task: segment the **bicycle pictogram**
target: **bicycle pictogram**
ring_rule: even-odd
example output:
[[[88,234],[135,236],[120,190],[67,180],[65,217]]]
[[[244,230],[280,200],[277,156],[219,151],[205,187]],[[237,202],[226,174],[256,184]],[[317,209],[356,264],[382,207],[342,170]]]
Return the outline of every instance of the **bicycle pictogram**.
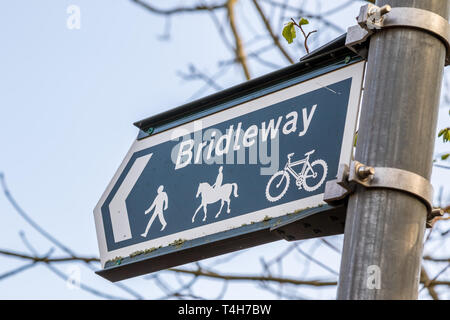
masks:
[[[300,191],[303,187],[306,191],[311,192],[317,189],[322,185],[326,178],[328,167],[326,162],[322,159],[318,159],[310,163],[309,158],[316,150],[312,150],[304,154],[306,158],[292,162],[291,159],[294,155],[294,152],[288,155],[288,161],[285,166],[284,169],[277,172],[271,177],[267,184],[265,194],[268,201],[275,202],[281,199],[287,192],[290,182],[290,174],[294,177],[296,185]],[[299,173],[292,168],[303,165]],[[321,174],[322,176],[317,182],[316,178]]]

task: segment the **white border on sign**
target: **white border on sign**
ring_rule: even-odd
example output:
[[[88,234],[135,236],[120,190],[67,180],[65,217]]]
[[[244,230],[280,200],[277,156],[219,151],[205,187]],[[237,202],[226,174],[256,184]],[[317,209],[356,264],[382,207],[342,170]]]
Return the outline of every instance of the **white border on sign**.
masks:
[[[94,216],[99,247],[101,264],[103,268],[106,262],[120,256],[125,258],[134,252],[154,247],[166,246],[178,239],[190,240],[239,227],[243,224],[260,221],[266,217],[275,218],[292,212],[300,208],[313,207],[323,204],[323,193],[321,194],[298,200],[220,221],[136,244],[108,252],[101,210],[102,206],[134,153],[173,139],[172,132],[177,129],[182,129],[183,134],[194,132],[194,121],[162,132],[148,138],[134,142],[102,196],[94,210]],[[272,105],[327,86],[351,77],[352,82],[339,162],[349,164],[352,152],[354,134],[356,129],[365,66],[365,62],[361,61],[345,67],[268,94],[201,118],[203,130],[220,123]]]

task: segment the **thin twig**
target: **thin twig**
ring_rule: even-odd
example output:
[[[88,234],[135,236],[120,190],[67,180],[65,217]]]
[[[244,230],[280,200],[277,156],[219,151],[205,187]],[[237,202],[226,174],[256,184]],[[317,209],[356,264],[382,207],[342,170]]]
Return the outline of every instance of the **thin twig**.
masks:
[[[327,27],[334,29],[337,33],[342,33],[346,31],[340,26],[339,25],[332,22],[326,18],[322,15],[318,14],[313,14],[304,10],[303,8],[299,8],[288,5],[283,4],[276,1],[270,0],[261,0],[263,1],[277,7],[286,8],[289,10],[294,11],[300,13],[301,16],[305,18],[312,19],[316,19],[316,20],[321,22]]]
[[[196,13],[204,11],[210,11],[220,9],[226,9],[226,3],[211,5],[209,6],[205,5],[201,5],[190,7],[178,7],[170,9],[161,9],[141,0],[130,0],[139,5],[153,13],[157,14],[170,16],[170,15],[186,13]]]
[[[308,54],[310,53],[309,48],[307,44],[308,39],[310,36],[312,34],[317,32],[317,30],[310,31],[307,35],[301,25],[297,24],[295,20],[292,17],[291,20],[294,24],[296,26],[300,29],[304,37],[304,46],[307,53]]]

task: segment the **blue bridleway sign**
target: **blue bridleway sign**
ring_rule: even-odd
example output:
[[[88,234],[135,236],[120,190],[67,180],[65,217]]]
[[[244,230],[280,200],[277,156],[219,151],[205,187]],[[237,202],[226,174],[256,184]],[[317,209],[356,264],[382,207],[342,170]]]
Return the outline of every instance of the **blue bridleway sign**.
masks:
[[[283,216],[305,209],[323,205],[323,194],[326,181],[335,178],[340,163],[348,163],[351,155],[360,97],[364,62],[358,62],[300,83],[294,84],[225,109],[135,141],[94,211],[102,266],[106,267],[126,265],[129,258],[170,247],[180,247],[185,242],[241,228],[247,225]]]

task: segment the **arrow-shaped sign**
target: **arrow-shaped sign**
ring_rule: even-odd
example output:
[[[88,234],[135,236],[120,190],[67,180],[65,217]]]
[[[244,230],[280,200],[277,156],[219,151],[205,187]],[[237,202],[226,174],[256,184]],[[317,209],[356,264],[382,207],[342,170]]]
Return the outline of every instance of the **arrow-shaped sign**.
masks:
[[[94,210],[102,267],[120,270],[130,267],[130,273],[122,274],[122,278],[168,267],[274,240],[274,234],[269,230],[306,209],[323,206],[323,195],[325,183],[336,176],[339,164],[349,162],[352,152],[364,66],[364,62],[345,65],[339,69],[304,81],[294,73],[290,74],[293,78],[282,82],[268,90],[265,86],[259,88],[258,94],[244,97],[230,96],[229,107],[206,115],[199,113],[194,120],[167,128],[161,127],[159,132],[136,140]],[[327,234],[326,225],[309,226],[319,236]],[[145,261],[157,254],[161,263],[148,267]],[[195,250],[194,255],[190,253],[177,253],[188,248]],[[334,216],[333,222],[342,222]],[[242,240],[248,244],[241,246]]]

